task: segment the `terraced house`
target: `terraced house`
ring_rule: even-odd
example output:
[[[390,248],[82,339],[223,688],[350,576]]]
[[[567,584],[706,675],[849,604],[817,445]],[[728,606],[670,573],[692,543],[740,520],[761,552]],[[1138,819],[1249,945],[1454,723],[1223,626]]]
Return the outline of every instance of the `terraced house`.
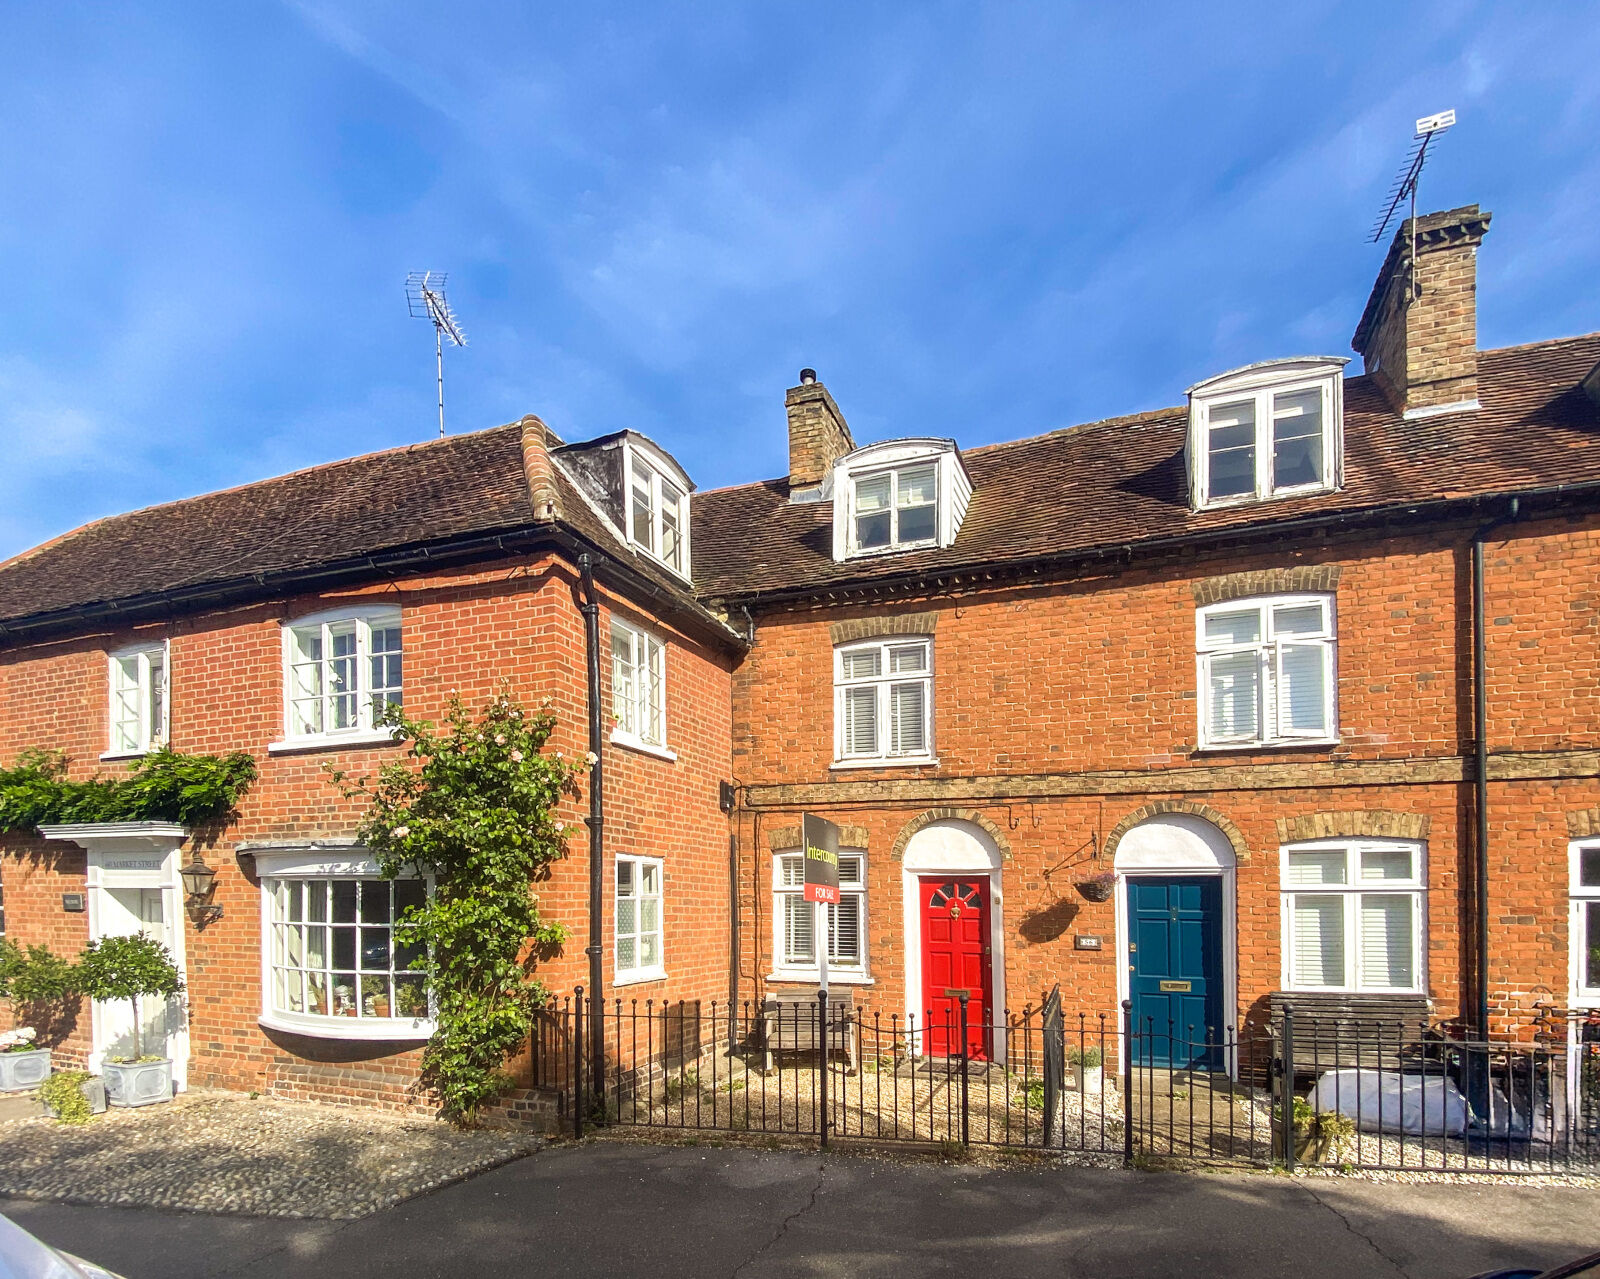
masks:
[[[916,435],[857,446],[835,399],[808,369],[787,395],[789,475],[702,493],[662,446],[630,431],[567,445],[536,420],[345,462],[90,525],[0,566],[0,764],[30,745],[66,749],[84,774],[166,737],[183,750],[251,750],[263,770],[236,822],[208,839],[223,917],[198,930],[182,913],[183,830],[54,830],[7,838],[3,874],[9,934],[73,949],[96,932],[162,929],[189,970],[188,1010],[165,1028],[191,1082],[402,1105],[428,1017],[383,929],[425,885],[382,882],[352,836],[356,814],[321,778],[324,759],[364,769],[396,748],[370,724],[371,698],[434,714],[450,690],[487,698],[505,677],[523,697],[554,699],[564,750],[582,752],[591,707],[604,710],[602,821],[539,891],[576,938],[544,971],[558,989],[584,980],[630,998],[741,1001],[814,989],[825,945],[832,982],[862,1008],[936,1022],[965,993],[971,1055],[1003,1057],[1008,1017],[1058,983],[1069,1011],[1166,1019],[1212,1033],[1267,1020],[1276,1002],[1393,1022],[1451,1022],[1516,1037],[1552,1013],[1600,1006],[1600,333],[1487,352],[1477,349],[1475,265],[1491,216],[1474,205],[1428,216],[1397,234],[1353,334],[1359,374],[1340,356],[1265,358],[1170,394],[1177,406],[980,448]],[[799,891],[803,812],[839,825],[841,897],[823,937]],[[92,1060],[126,1028],[96,1008],[71,1043]],[[914,1052],[956,1053],[950,1036],[926,1036]],[[598,927],[585,933],[598,857]],[[84,913],[63,912],[63,893],[86,894]]]

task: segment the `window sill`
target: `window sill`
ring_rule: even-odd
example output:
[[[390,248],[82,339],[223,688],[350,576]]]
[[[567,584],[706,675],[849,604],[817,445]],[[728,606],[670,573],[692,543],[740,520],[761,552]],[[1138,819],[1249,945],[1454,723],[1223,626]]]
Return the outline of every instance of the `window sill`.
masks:
[[[1268,503],[1274,501],[1335,493],[1339,490],[1335,484],[1318,483],[1313,485],[1305,485],[1259,495],[1232,496],[1205,501],[1197,509],[1201,511],[1223,510]]]
[[[613,989],[664,980],[668,977],[664,967],[634,971],[625,975],[619,974],[613,977]]]
[[[810,984],[814,986],[820,984],[820,973],[814,968],[809,970],[801,969],[783,969],[767,974],[765,980],[771,982]],[[858,972],[836,970],[830,967],[829,974],[829,986],[838,985],[869,986],[875,985],[875,980],[868,975]]]
[[[676,578],[687,584],[691,584],[691,578],[680,567],[676,567],[658,555],[650,548],[635,539],[630,537],[627,542],[630,548],[670,573]]]
[[[852,549],[847,551],[842,562],[874,559],[912,552],[938,549],[940,543],[935,539],[913,543],[866,549]]]
[[[830,770],[877,769],[907,767],[928,767],[937,766],[940,762],[937,757],[894,757],[878,759],[857,759],[837,760],[830,765]]]
[[[268,1012],[258,1016],[258,1024],[265,1028],[309,1037],[351,1041],[386,1042],[420,1042],[429,1039],[436,1029],[432,1020],[393,1018],[388,1019],[302,1015]]]
[[[122,751],[110,750],[99,755],[99,761],[104,762],[129,761],[143,759],[151,752],[149,748],[140,750]]]
[[[1194,748],[1193,754],[1199,754],[1275,751],[1298,749],[1325,751],[1339,746],[1342,740],[1337,737],[1322,738],[1295,738],[1233,743],[1201,744]]]
[[[627,749],[675,763],[678,757],[676,753],[668,748],[649,743],[633,735],[614,730],[609,739],[610,743]]]
[[[389,744],[393,744],[401,739],[395,730],[363,730],[359,732],[311,737],[289,738],[268,744],[267,750],[270,755],[290,754]]]
[[[1297,988],[1286,985],[1279,992],[1286,996],[1295,995],[1336,995],[1358,999],[1363,998],[1381,999],[1392,998],[1419,999],[1428,997],[1428,992],[1421,989],[1369,989],[1346,987],[1317,987]]]

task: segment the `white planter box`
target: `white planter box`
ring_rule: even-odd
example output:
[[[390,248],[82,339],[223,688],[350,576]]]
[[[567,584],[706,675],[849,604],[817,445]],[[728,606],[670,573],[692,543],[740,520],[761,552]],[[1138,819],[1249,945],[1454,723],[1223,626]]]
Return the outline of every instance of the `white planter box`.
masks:
[[[46,1048],[17,1052],[0,1053],[0,1092],[14,1092],[31,1090],[44,1081],[51,1073],[50,1050]]]
[[[125,1107],[135,1107],[169,1101],[173,1098],[171,1059],[163,1059],[158,1061],[130,1064],[117,1064],[106,1060],[101,1068],[110,1104]]]

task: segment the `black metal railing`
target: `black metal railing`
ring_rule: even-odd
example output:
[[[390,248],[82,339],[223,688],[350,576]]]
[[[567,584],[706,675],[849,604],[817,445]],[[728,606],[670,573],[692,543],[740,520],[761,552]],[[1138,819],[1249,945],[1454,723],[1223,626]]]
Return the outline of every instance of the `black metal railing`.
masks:
[[[1117,1156],[1127,1161],[1285,1166],[1316,1163],[1366,1169],[1528,1173],[1596,1170],[1600,1163],[1600,1027],[1571,1029],[1563,1018],[1547,1018],[1533,1041],[1460,1039],[1435,1029],[1302,1017],[1286,1002],[1269,1023],[1217,1028],[1157,1024],[1124,1004],[1121,1017],[1063,1010],[1059,990],[1019,1011],[981,1018],[964,998],[914,1017],[856,1008],[847,994],[740,1004],[586,999],[580,991],[540,1012],[532,1044],[533,1083],[553,1093],[573,1132],[591,1125],[778,1135],[814,1140],[1000,1147]]]

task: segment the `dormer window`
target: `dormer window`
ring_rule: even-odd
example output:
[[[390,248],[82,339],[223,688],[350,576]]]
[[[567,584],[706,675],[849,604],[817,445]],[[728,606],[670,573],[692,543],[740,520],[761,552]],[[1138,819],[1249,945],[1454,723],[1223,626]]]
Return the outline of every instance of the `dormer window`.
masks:
[[[639,439],[630,434],[625,448],[627,537],[630,542],[684,578],[689,576],[689,505],[687,480],[664,456],[647,449]]]
[[[1342,472],[1342,369],[1347,361],[1339,356],[1269,361],[1221,375],[1190,388],[1190,473],[1194,507],[1199,509],[1315,493],[1337,488]]]
[[[832,478],[836,560],[952,545],[971,496],[971,482],[952,440],[895,440],[857,450],[836,462]]]

